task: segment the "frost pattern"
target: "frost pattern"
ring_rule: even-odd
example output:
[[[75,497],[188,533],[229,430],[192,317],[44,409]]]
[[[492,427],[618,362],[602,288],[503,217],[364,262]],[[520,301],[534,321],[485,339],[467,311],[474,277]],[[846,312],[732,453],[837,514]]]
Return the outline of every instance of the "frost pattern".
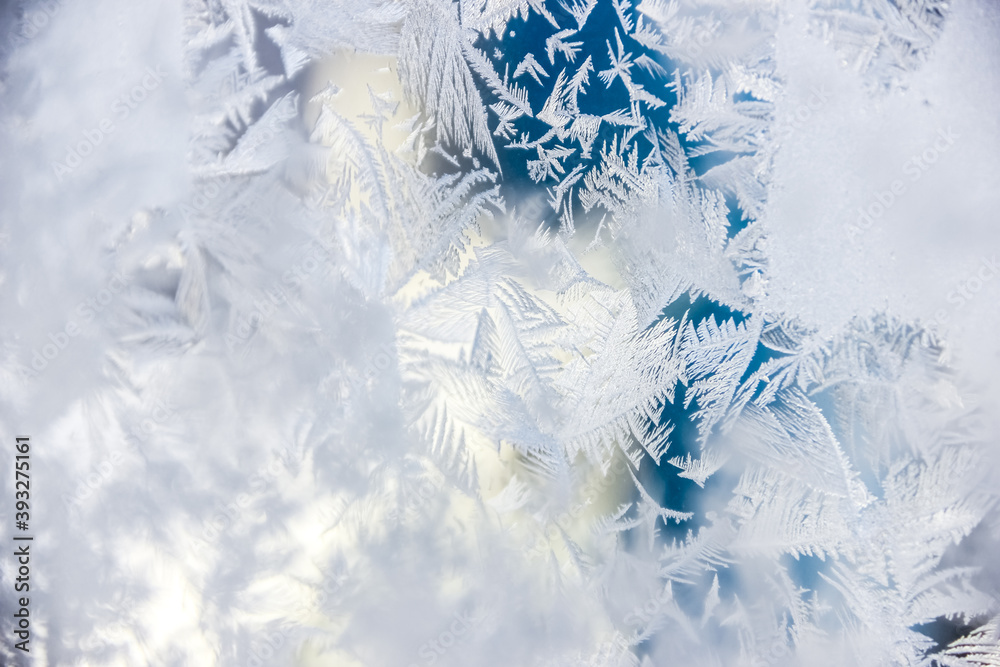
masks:
[[[101,599],[83,619],[71,604],[52,606],[47,622],[74,632],[46,640],[52,665],[83,655],[92,664],[243,664],[256,655],[262,638],[278,633],[277,664],[290,664],[298,650],[333,664],[419,664],[427,644],[461,613],[475,619],[469,640],[438,657],[450,664],[637,665],[667,664],[998,665],[996,601],[956,547],[977,530],[1000,537],[992,518],[999,499],[985,478],[987,431],[972,395],[950,371],[942,342],[918,324],[877,313],[830,337],[763,306],[768,280],[766,204],[774,152],[773,105],[782,94],[771,38],[784,17],[778,4],[666,0],[487,0],[387,2],[191,2],[185,3],[185,92],[192,108],[189,160],[194,199],[141,210],[118,225],[106,262],[132,279],[124,298],[102,317],[101,384],[69,410],[88,428],[83,445],[95,461],[115,450],[159,399],[183,414],[137,445],[142,454],[108,491],[150,506],[180,493],[178,481],[152,471],[184,467],[207,430],[243,444],[212,451],[173,524],[140,527],[159,554],[136,551],[127,517],[95,500],[64,503],[67,539],[87,542],[86,528],[110,511],[109,550],[98,567]],[[945,21],[946,2],[820,1],[808,4],[810,28],[882,94],[918,65]],[[339,105],[352,83],[335,80],[306,101],[295,79],[332,53],[349,49],[392,58],[405,100],[367,85],[365,113],[353,118]],[[150,625],[141,571],[155,563],[180,582],[198,613],[181,639]],[[205,523],[206,509],[234,502],[211,479],[239,479],[277,459],[282,474],[250,478],[257,496],[223,529]],[[624,284],[616,288],[585,267],[588,253],[605,253]],[[946,621],[965,629],[941,646],[920,630]],[[24,360],[9,362],[25,392],[39,381]],[[396,118],[403,100],[418,110],[408,121]],[[408,138],[394,146],[384,135],[401,127]],[[314,124],[303,124],[308,103],[318,109]],[[183,387],[205,386],[192,401]]]

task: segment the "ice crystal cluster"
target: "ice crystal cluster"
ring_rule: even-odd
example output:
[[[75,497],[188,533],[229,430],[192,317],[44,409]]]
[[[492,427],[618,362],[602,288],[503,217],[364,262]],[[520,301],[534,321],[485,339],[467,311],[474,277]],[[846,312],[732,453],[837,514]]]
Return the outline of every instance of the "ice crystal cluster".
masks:
[[[383,0],[21,0],[3,8],[0,126],[0,429],[4,450],[0,536],[14,545],[14,437],[31,435],[31,651],[15,648],[16,558],[3,546],[0,661],[5,665],[418,666],[1000,666],[1000,427],[1000,227],[1000,7],[988,0]]]

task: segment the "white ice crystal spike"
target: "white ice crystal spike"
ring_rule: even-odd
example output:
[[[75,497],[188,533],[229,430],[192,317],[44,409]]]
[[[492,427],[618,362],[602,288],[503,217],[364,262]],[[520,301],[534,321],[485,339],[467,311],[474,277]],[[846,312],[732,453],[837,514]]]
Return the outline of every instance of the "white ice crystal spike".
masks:
[[[967,667],[971,666],[986,667],[995,667],[1000,666],[1000,617],[994,616],[989,622],[972,631],[966,636],[954,640],[941,652],[933,657],[946,667]]]
[[[698,407],[694,417],[699,420],[699,432],[703,444],[715,425],[725,417],[734,396],[756,350],[761,328],[761,317],[753,317],[737,325],[732,318],[718,325],[713,314],[695,326],[693,322],[687,322],[682,333],[681,352],[684,363],[681,378],[687,388],[685,395],[685,408],[696,400]]]
[[[528,19],[533,12],[544,18],[551,27],[558,29],[558,25],[555,18],[547,8],[544,0],[466,0],[460,3],[461,9],[461,19],[463,26],[475,31],[488,38],[492,30],[499,38],[503,35],[510,20],[519,17]]]
[[[429,428],[422,435],[429,444],[430,456],[437,464],[439,469],[462,490],[470,494],[475,494],[478,487],[475,463],[465,442],[464,432],[456,433],[453,421],[448,419],[447,408],[443,408],[425,421]]]
[[[738,76],[732,85],[723,77],[715,79],[710,72],[701,72],[696,79],[691,73],[683,78],[679,72],[675,72],[672,87],[677,92],[678,102],[670,109],[670,121],[678,124],[678,131],[690,141],[708,140],[715,150],[722,150],[737,153],[749,153],[759,149],[759,139],[767,130],[770,123],[769,105],[762,103],[734,102],[730,85],[737,89],[748,87]]]
[[[627,35],[633,31],[631,4],[628,0],[612,0],[612,4],[618,17],[621,27]]]
[[[523,481],[515,474],[511,478],[506,486],[497,494],[487,500],[489,505],[502,515],[511,513],[525,506],[531,499],[533,492],[530,486]]]
[[[571,0],[570,4],[560,0],[560,6],[566,11],[571,14],[577,23],[577,29],[582,30],[593,10],[597,4],[597,0]]]
[[[640,214],[625,217],[631,219],[627,228],[621,230],[617,239],[619,270],[629,286],[644,323],[653,321],[665,307],[674,310],[683,299],[696,300],[701,293],[734,310],[750,310],[752,306],[741,289],[734,265],[735,250],[728,242],[729,208],[722,194],[698,185],[677,135],[668,130],[649,132],[654,148],[644,166],[656,187],[648,196],[658,205],[640,206]]]
[[[620,300],[617,314],[606,305],[584,303],[587,315],[596,327],[595,336],[584,343],[596,353],[590,358],[577,358],[569,363],[560,383],[566,396],[565,404],[569,411],[561,434],[573,452],[581,450],[599,458],[615,441],[621,447],[635,438],[657,461],[667,446],[669,427],[655,424],[664,403],[673,401],[680,364],[673,351],[676,334],[675,323],[667,318],[645,331],[639,330],[631,302]],[[629,368],[629,378],[620,384],[621,370]],[[581,317],[578,324],[588,323]],[[651,419],[653,428],[648,430]]]
[[[890,556],[890,572],[902,590],[911,595],[919,588],[917,581],[932,575],[948,547],[961,541],[986,516],[987,511],[976,496],[975,481],[979,475],[980,455],[976,450],[965,447],[947,447],[929,462],[913,461],[897,467],[884,479],[886,509],[889,513],[888,522],[891,526],[907,525],[906,531],[891,530],[890,535],[896,546]]]
[[[943,0],[928,0],[896,4],[872,0],[856,3],[846,3],[835,0],[811,0],[809,19],[811,29],[840,55],[845,66],[865,76],[868,86],[879,92],[903,85],[907,74],[920,66],[939,35],[949,12],[949,3]]]
[[[528,99],[528,92],[516,84],[508,83],[506,75],[503,81],[493,67],[492,63],[485,53],[474,47],[466,45],[463,50],[471,67],[500,99],[517,109],[529,118],[533,116]]]
[[[680,469],[679,477],[690,479],[704,489],[705,481],[723,466],[727,458],[723,454],[715,450],[710,450],[703,453],[701,457],[693,460],[689,452],[683,458],[679,456],[671,458],[668,463]]]
[[[498,160],[487,122],[486,110],[472,74],[472,66],[465,58],[470,54],[476,55],[479,69],[485,70],[485,60],[471,44],[469,33],[461,27],[455,8],[428,0],[421,0],[408,12],[403,27],[400,45],[400,76],[406,93],[420,104],[436,120],[441,138],[458,150],[473,147],[485,155],[495,164]],[[524,103],[520,97],[511,96],[511,100],[517,100],[516,107]],[[500,82],[493,72],[492,78],[495,86]]]
[[[847,498],[854,493],[857,473],[844,453],[819,409],[803,394],[795,389],[783,393],[777,404],[767,408],[759,408],[751,403],[741,416],[737,427],[746,444],[744,450],[748,455],[784,473],[802,480],[829,493]],[[856,502],[865,503],[860,497]]]
[[[900,466],[880,475],[878,497],[865,490],[845,453],[840,450],[827,424],[801,390],[790,386],[775,393],[764,411],[750,403],[742,413],[737,431],[743,439],[749,433],[742,431],[768,413],[792,435],[788,439],[772,434],[749,437],[745,442],[774,444],[787,440],[782,453],[767,454],[769,472],[745,473],[730,508],[742,528],[732,549],[770,550],[774,554],[834,556],[837,588],[846,593],[847,606],[864,623],[871,608],[892,608],[899,619],[896,623],[877,622],[885,636],[895,636],[898,649],[915,661],[933,645],[907,628],[966,613],[972,616],[988,613],[994,601],[972,585],[974,571],[966,568],[943,568],[939,565],[946,549],[960,542],[984,517],[986,511],[977,497],[975,468],[978,452],[967,444],[944,446],[926,463],[909,457],[910,450],[896,451]],[[877,322],[862,329],[878,336],[889,333],[886,352],[907,350],[902,365],[888,368],[869,355],[865,363],[883,383],[909,365],[934,375],[934,364],[925,364],[907,332]],[[775,338],[772,331],[767,340],[794,354],[795,338],[784,335]],[[828,350],[820,358],[820,367],[833,361]],[[935,516],[921,515],[922,507],[934,507]],[[788,513],[787,501],[800,505],[798,510]],[[826,458],[826,471],[812,466]],[[789,475],[809,485],[790,484]],[[888,526],[908,526],[898,533]],[[751,457],[764,452],[750,447]],[[832,368],[844,369],[837,361]],[[851,377],[864,377],[855,371]]]
[[[728,548],[734,537],[732,525],[725,521],[719,521],[711,525],[700,528],[697,532],[691,530],[684,541],[679,543],[675,538],[670,545],[665,544],[659,557],[659,575],[669,581],[692,584],[706,571],[730,566],[734,561],[728,552]]]
[[[838,557],[852,560],[856,558],[854,539],[850,527],[855,519],[857,510],[844,498],[815,489],[775,470],[752,468],[742,476],[729,509],[738,519],[741,526],[732,548],[737,553],[750,553],[776,557],[783,554],[797,556]]]
[[[210,296],[206,278],[206,270],[204,258],[200,249],[189,242],[184,249],[185,253],[185,261],[175,299],[177,307],[181,314],[195,333],[200,336],[205,334],[210,320]]]
[[[842,439],[846,448],[863,447],[869,461],[887,460],[893,449],[900,447],[926,452],[941,444],[941,438],[949,438],[952,429],[942,421],[945,412],[935,389],[950,383],[948,370],[940,363],[940,347],[920,334],[919,328],[884,316],[853,322],[849,332],[823,345],[809,345],[802,353],[812,356],[810,375],[814,375],[817,364],[821,370],[818,382],[809,388],[811,392],[831,390],[843,399],[839,404],[843,406],[836,416],[836,424],[843,434]],[[966,418],[961,422],[971,427],[975,422]],[[980,436],[968,433],[974,439]]]
[[[711,588],[705,601],[704,609],[701,620],[701,625],[705,626],[714,611],[719,604],[720,600],[719,595],[719,587],[718,574],[715,574]]]
[[[556,54],[559,53],[570,63],[574,63],[576,56],[581,50],[583,42],[576,41],[574,42],[566,41],[567,38],[577,34],[578,29],[566,29],[555,33],[546,40],[546,51],[550,65],[556,65]]]
[[[820,385],[823,375],[824,356],[817,350],[802,350],[801,345],[808,334],[787,321],[765,324],[761,337],[761,345],[782,355],[765,361],[744,383],[734,403],[742,406],[752,399],[757,405],[764,406],[774,401],[778,393],[783,389],[794,386],[801,391]]]
[[[403,367],[404,381],[410,385],[403,399],[412,411],[412,422],[435,456],[443,456],[448,465],[443,469],[465,481],[472,480],[472,462],[476,456],[495,451],[501,442],[509,443],[530,460],[529,467],[536,473],[551,476],[559,476],[564,467],[551,439],[537,429],[522,399],[462,365],[437,362]],[[468,486],[469,493],[474,492],[475,486]],[[472,459],[465,452],[471,451]]]
[[[534,55],[529,52],[518,65],[513,75],[514,80],[525,74],[529,74],[539,85],[543,85],[540,77],[549,77],[549,75],[541,65],[534,57]]]
[[[356,270],[359,275],[368,267],[382,267],[383,273],[363,286],[367,291],[378,292],[386,290],[393,294],[421,270],[444,280],[448,266],[453,265],[453,247],[463,242],[465,230],[474,227],[487,206],[500,206],[495,185],[496,174],[488,169],[478,169],[459,174],[430,177],[367,139],[348,120],[325,106],[321,111],[314,136],[328,142],[332,149],[328,168],[339,181],[360,189],[362,196],[354,199],[355,214],[362,219],[370,218],[392,250],[392,255],[374,261],[361,253],[351,253],[358,263]],[[371,248],[377,254],[385,248]],[[366,204],[358,208],[358,200]]]
[[[598,139],[614,142],[614,153],[630,151],[636,160],[650,150],[642,133],[646,127],[667,125],[669,97],[660,94],[667,69],[633,39],[635,9],[627,2],[617,2],[612,5],[574,2],[560,6],[560,15],[567,14],[577,25],[552,32],[543,28],[540,20],[533,23],[545,34],[546,57],[550,66],[563,66],[562,73],[553,80],[543,80],[550,73],[540,65],[541,55],[535,51],[514,51],[519,59],[514,78],[530,74],[545,88],[537,118],[544,121],[551,129],[539,131],[536,124],[527,122],[531,107],[538,108],[539,104],[511,93],[507,88],[506,75],[501,79],[480,52],[466,54],[478,72],[482,74],[483,92],[497,116],[494,135],[512,140],[504,148],[508,150],[529,149],[539,152],[539,161],[529,161],[527,166],[536,181],[549,177],[557,180],[551,201],[554,211],[567,227],[576,228],[577,203],[588,212],[597,204],[609,212],[621,213],[621,199],[629,200],[607,176],[592,178],[602,170],[607,171],[607,151],[599,159],[592,152]],[[569,139],[580,143],[580,152],[561,165],[561,171],[546,166],[543,152],[552,152],[549,142],[557,141],[561,149]],[[588,94],[583,88],[591,71],[596,71],[608,90],[600,95]],[[606,59],[590,47],[595,33],[602,35],[600,42],[608,51],[610,68],[596,68],[596,61]],[[591,176],[585,189],[573,188],[573,183]],[[500,37],[486,43],[502,51]],[[594,15],[605,27],[603,34],[596,26]],[[588,51],[581,67],[575,67],[584,51]],[[535,86],[524,90],[534,99]],[[524,116],[515,112],[523,104]],[[576,202],[571,190],[578,190]]]
[[[633,471],[629,469],[630,476],[639,494],[640,499],[637,509],[637,515],[630,527],[641,525],[648,539],[648,550],[653,552],[659,533],[659,525],[661,521],[665,524],[672,520],[678,524],[682,521],[686,521],[692,519],[694,515],[692,512],[684,512],[662,507],[646,490]]]

